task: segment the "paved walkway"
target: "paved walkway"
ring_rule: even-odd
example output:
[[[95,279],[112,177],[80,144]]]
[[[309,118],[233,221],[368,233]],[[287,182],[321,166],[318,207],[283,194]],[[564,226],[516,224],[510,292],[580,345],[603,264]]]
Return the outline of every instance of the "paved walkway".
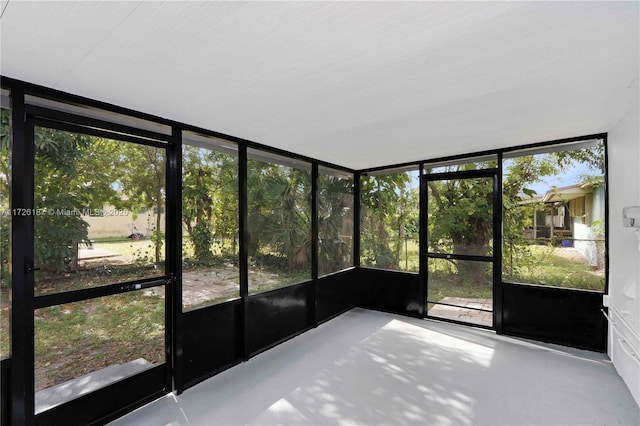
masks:
[[[218,269],[203,271],[188,271],[183,273],[183,303],[185,307],[195,306],[212,300],[224,298],[231,299],[239,297],[239,275],[238,268],[231,266],[225,266]]]
[[[237,298],[239,297],[239,273],[238,268],[232,265],[225,265],[214,269],[199,271],[188,271],[183,273],[183,306],[188,309],[209,302],[217,303]],[[428,312],[430,316],[450,319],[488,326],[492,326],[492,299],[465,298],[455,297],[444,297],[440,302],[444,304],[435,304]],[[278,274],[267,272],[249,270],[250,291],[256,287],[265,287],[278,283]],[[162,297],[165,293],[157,293],[155,288],[145,290],[145,295],[158,295]]]
[[[225,300],[230,300],[239,297],[239,272],[237,267],[230,265],[226,265],[219,268],[202,271],[188,271],[183,273],[183,304],[187,308],[205,303],[211,301],[221,302]],[[249,291],[257,287],[264,287],[276,284],[278,283],[278,274],[261,271],[257,271],[249,270]],[[162,295],[159,293],[155,293],[153,289],[145,290],[145,295]]]
[[[479,311],[474,309],[483,309],[493,311],[492,299],[461,298],[457,297],[445,297],[439,301],[448,305],[438,304],[434,305],[427,313],[431,316],[445,318],[488,326],[492,326],[492,312]]]
[[[188,308],[212,301],[221,302],[239,297],[239,272],[237,267],[230,265],[226,265],[215,269],[204,271],[190,271],[183,273],[183,305]],[[479,311],[475,309],[481,309],[492,311],[492,299],[445,297],[440,301],[448,305],[437,304],[428,311],[430,316],[445,318],[488,326],[492,326],[492,312]],[[260,271],[249,271],[250,290],[256,287],[262,287],[277,284],[278,280],[278,274]],[[153,289],[147,289],[145,295],[161,295],[155,293]]]

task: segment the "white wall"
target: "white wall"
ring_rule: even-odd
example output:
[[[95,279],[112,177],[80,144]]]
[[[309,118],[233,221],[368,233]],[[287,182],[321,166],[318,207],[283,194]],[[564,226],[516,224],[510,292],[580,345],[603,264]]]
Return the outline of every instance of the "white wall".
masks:
[[[640,365],[637,359],[640,353],[640,341],[637,337],[640,333],[640,255],[638,238],[634,230],[622,226],[622,210],[623,206],[640,205],[640,113],[637,96],[622,120],[613,126],[609,132],[609,219],[610,263],[609,276],[610,312],[617,324],[617,331],[609,327],[609,354],[618,372],[626,382],[640,406]],[[625,352],[634,350],[636,359]],[[633,345],[636,349],[631,349],[628,345]],[[625,322],[631,327],[626,327]]]

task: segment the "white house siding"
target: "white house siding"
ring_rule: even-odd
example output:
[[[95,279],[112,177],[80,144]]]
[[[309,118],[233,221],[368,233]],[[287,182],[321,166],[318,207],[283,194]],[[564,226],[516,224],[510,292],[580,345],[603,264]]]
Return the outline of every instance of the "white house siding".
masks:
[[[595,240],[595,234],[591,226],[584,224],[582,224],[580,218],[574,218],[574,224],[573,235],[575,240],[574,243],[574,247],[588,262],[591,267],[598,267],[598,259],[597,244]]]
[[[637,358],[640,351],[640,339],[634,336],[640,335],[640,259],[639,242],[634,230],[624,227],[622,221],[622,210],[624,206],[640,205],[640,115],[636,85],[636,95],[632,106],[624,118],[609,131],[609,215],[607,219],[609,224],[610,260],[609,278],[610,314],[615,317],[616,326],[609,324],[609,354],[616,369],[628,385],[636,401],[640,404],[640,363]],[[635,350],[635,357],[629,354]],[[631,349],[629,345],[634,345],[635,349]]]
[[[573,230],[574,246],[592,267],[603,267],[604,234],[601,231],[605,225],[602,222],[605,212],[605,187],[601,186],[585,197],[585,208],[586,216],[584,225],[580,217],[573,218]]]

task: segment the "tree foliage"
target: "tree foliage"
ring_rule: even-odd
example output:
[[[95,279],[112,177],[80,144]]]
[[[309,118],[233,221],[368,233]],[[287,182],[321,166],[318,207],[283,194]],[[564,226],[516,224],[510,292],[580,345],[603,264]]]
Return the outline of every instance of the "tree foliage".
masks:
[[[217,240],[220,247],[219,254],[237,254],[238,204],[237,190],[238,186],[238,162],[236,156],[191,146],[183,146],[183,198],[182,213],[183,225],[194,248],[194,255],[198,262],[209,262],[214,255],[213,246]]]
[[[318,239],[318,266],[319,274],[322,275],[343,269],[352,265],[353,209],[354,205],[353,188],[353,179],[325,174],[320,174],[318,181]]]
[[[505,271],[508,275],[515,268],[513,258],[521,265],[532,259],[528,254],[528,244],[524,234],[524,228],[531,227],[536,194],[534,187],[547,179],[554,179],[565,171],[580,165],[597,176],[586,174],[578,178],[590,185],[602,184],[600,175],[604,172],[604,148],[601,143],[594,147],[532,155],[526,155],[505,161],[503,168],[503,254]],[[493,179],[489,178],[435,180],[428,182],[428,245],[430,251],[437,252],[485,256],[491,256],[493,241]],[[400,270],[399,245],[406,233],[417,232],[418,205],[417,192],[409,189],[410,176],[405,173],[363,177],[361,181],[361,249],[363,265]],[[485,266],[477,262],[458,262],[450,264],[456,273],[468,281],[483,282],[489,277]],[[494,163],[483,162],[446,166],[446,170],[437,169],[432,172],[451,172],[471,170],[498,166]]]
[[[252,159],[248,163],[248,227],[249,239],[248,252],[253,266],[263,267],[276,271],[298,271],[302,274],[309,272],[311,253],[311,171],[269,162]],[[183,226],[194,249],[194,263],[210,262],[218,255],[237,254],[237,178],[237,156],[188,146],[183,150]],[[319,270],[322,275],[352,265],[353,201],[353,179],[321,174],[318,182],[319,234]]]
[[[163,149],[46,128],[37,127],[35,133],[35,209],[72,212],[102,208],[107,204],[149,214],[154,220],[151,237],[155,248],[154,263],[162,263],[163,227],[166,196],[166,157]],[[252,159],[248,162],[248,253],[256,263],[282,270],[309,270],[311,254],[311,178],[309,170]],[[219,255],[237,257],[238,239],[238,156],[190,146],[183,146],[183,225],[186,237],[193,245],[193,258],[207,263]],[[366,176],[361,179],[361,254],[362,265],[399,270],[407,240],[417,240],[419,203],[418,190],[413,172]],[[491,254],[493,231],[493,181],[487,178],[429,181],[428,244],[431,251],[487,256]],[[526,259],[526,243],[523,230],[531,224],[535,193],[531,186],[547,177],[553,177],[580,163],[596,176],[583,176],[590,186],[601,185],[604,168],[604,146],[600,143],[596,147],[511,158],[503,163],[503,254],[505,259]],[[353,203],[353,181],[347,178],[321,174],[318,184],[319,270],[321,274],[341,269],[352,263]],[[74,256],[77,245],[88,238],[87,224],[79,214],[46,214],[35,217],[35,262],[44,270],[57,272],[65,268],[65,261]],[[2,131],[0,135],[0,208],[8,208],[9,180],[9,111],[2,109]],[[6,266],[8,249],[8,220],[1,218],[0,231],[2,236],[0,260]],[[489,166],[480,162],[447,167],[449,172]],[[472,278],[485,272],[469,270],[461,262],[456,269]],[[511,262],[503,262],[509,274],[517,267]]]
[[[310,270],[311,242],[311,178],[310,171],[256,160],[248,160],[248,217],[249,239],[248,252],[251,257],[284,269],[293,270]]]
[[[602,143],[594,147],[577,150],[558,151],[544,154],[526,155],[510,159],[503,164],[503,218],[502,226],[503,272],[510,277],[518,266],[527,267],[528,262],[536,262],[530,255],[524,233],[525,228],[533,226],[532,220],[537,193],[532,186],[548,179],[553,179],[580,164],[597,173],[604,169],[604,149]],[[493,240],[492,225],[493,214],[492,205],[493,184],[491,179],[467,179],[429,182],[429,240],[430,250],[447,252],[459,254],[488,255]],[[473,262],[458,262],[457,271],[464,279],[479,282],[486,276],[485,271]],[[473,163],[454,167],[454,171],[469,170],[479,166]],[[582,176],[581,179],[588,180],[588,176]]]
[[[75,256],[77,245],[88,238],[88,226],[79,213],[86,209],[101,209],[116,197],[116,191],[111,185],[113,178],[113,163],[117,155],[117,147],[114,141],[73,133],[38,127],[35,131],[35,167],[34,184],[35,188],[34,209],[43,213],[35,216],[35,264],[45,271],[54,272],[63,270],[67,261]]]
[[[154,257],[157,266],[163,261],[162,250],[164,243],[164,234],[161,229],[164,217],[166,191],[166,161],[164,149],[151,146],[124,144],[120,147],[118,158],[114,165],[119,174],[118,184],[126,198],[121,198],[115,203],[129,208],[136,212],[146,210],[149,218],[155,217],[151,238],[154,245],[155,256]]]
[[[361,261],[364,266],[373,266],[385,269],[399,269],[400,256],[406,238],[414,236],[407,233],[407,228],[415,232],[419,209],[417,188],[412,187],[412,175],[404,172],[384,175],[368,176],[361,178]]]
[[[560,171],[558,167],[559,161],[557,156],[551,154],[543,155],[530,155],[513,158],[505,166],[503,181],[503,260],[503,271],[508,277],[514,274],[514,259],[521,259],[525,262],[528,258],[527,242],[523,231],[528,227],[532,226],[533,208],[536,202],[532,202],[537,193],[528,186],[546,177],[555,175]]]
[[[34,173],[34,208],[37,213],[34,218],[35,234],[34,246],[36,266],[48,273],[56,273],[67,269],[70,260],[77,256],[78,245],[88,241],[88,225],[82,216],[89,210],[101,210],[107,205],[137,209],[142,208],[154,208],[158,211],[156,227],[158,231],[163,211],[165,179],[165,159],[161,149],[43,127],[36,127],[34,135],[35,160]],[[156,253],[155,260],[160,262],[163,236],[158,232],[153,235]],[[3,133],[3,145],[7,139]]]
[[[10,214],[8,213],[9,205],[9,146],[11,125],[10,120],[10,111],[7,109],[0,109],[0,285],[8,285],[9,278],[7,275],[9,268],[9,236]]]

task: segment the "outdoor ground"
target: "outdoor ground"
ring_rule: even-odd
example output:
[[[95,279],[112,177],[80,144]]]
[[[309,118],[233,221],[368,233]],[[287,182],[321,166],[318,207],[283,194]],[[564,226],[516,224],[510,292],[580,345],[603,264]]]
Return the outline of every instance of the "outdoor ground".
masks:
[[[123,363],[142,357],[153,363],[162,362],[164,354],[164,295],[155,289],[128,293],[38,310],[36,317],[36,351],[37,389],[41,389],[116,363]],[[40,276],[36,291],[40,294],[90,287],[163,274],[153,266],[153,248],[149,240],[98,242],[94,244],[94,250],[82,250],[79,271],[60,274],[48,278]],[[183,309],[188,310],[236,298],[239,294],[237,265],[223,262],[217,265],[189,266],[183,273]],[[603,271],[594,271],[579,258],[574,249],[533,246],[530,253],[546,261],[529,271],[532,276],[551,285],[595,289],[603,289]],[[492,298],[491,286],[461,280],[455,273],[435,267],[430,273],[429,297],[431,302],[463,300],[470,303]],[[302,281],[306,274],[285,274],[254,268],[250,270],[250,292],[254,293]],[[0,357],[9,354],[9,290],[3,286],[0,290],[0,317],[2,329],[0,335]],[[409,244],[408,256],[400,262],[403,269],[408,264],[411,270],[417,263],[417,245]],[[460,315],[470,312],[451,312],[447,309],[447,315]],[[430,303],[431,314],[435,306]]]
[[[490,327],[493,325],[493,299],[468,298],[450,297],[443,297],[439,304],[431,305],[428,311],[429,315],[434,317],[443,318],[472,323]]]

